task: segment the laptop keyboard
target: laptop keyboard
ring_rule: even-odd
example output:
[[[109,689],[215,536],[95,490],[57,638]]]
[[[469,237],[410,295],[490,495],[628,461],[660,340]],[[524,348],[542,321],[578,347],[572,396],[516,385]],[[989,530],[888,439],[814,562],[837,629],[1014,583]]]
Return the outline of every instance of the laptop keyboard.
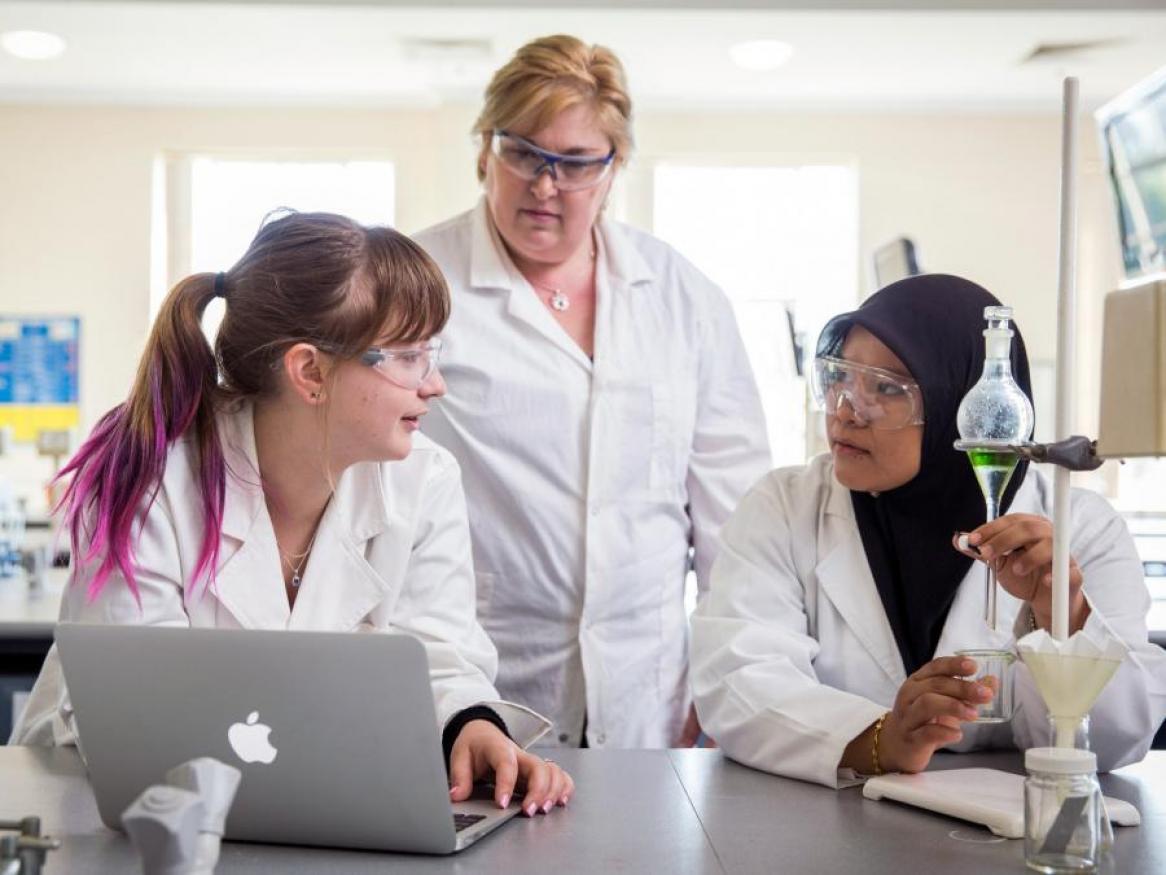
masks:
[[[455,832],[460,832],[469,827],[485,819],[487,815],[467,814],[455,813],[453,816]]]

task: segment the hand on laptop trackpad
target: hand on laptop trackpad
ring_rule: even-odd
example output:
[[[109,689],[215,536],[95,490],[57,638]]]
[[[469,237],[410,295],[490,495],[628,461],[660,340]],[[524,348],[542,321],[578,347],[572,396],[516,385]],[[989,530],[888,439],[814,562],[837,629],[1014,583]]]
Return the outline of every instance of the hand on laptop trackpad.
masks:
[[[475,782],[470,795],[466,801],[487,802],[494,803],[496,787],[493,782],[480,781],[482,782]],[[521,794],[515,793],[510,805],[514,805],[522,798]]]

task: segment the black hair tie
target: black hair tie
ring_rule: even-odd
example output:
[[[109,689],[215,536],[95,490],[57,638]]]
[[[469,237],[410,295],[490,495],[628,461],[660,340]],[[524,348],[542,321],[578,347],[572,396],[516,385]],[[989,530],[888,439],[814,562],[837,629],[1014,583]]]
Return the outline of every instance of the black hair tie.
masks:
[[[219,272],[215,274],[213,296],[225,299],[226,297],[225,281],[226,281],[225,273]]]

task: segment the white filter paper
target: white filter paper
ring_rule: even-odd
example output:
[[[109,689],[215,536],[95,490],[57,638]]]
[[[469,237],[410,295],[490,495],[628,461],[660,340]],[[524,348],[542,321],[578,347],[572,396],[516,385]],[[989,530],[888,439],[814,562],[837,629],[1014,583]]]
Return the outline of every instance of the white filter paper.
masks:
[[[1102,642],[1096,641],[1083,631],[1077,632],[1061,644],[1044,630],[1036,630],[1017,642],[1018,656],[1028,667],[1051,715],[1058,717],[1080,718],[1088,712],[1125,657],[1127,649],[1123,643],[1111,637]]]

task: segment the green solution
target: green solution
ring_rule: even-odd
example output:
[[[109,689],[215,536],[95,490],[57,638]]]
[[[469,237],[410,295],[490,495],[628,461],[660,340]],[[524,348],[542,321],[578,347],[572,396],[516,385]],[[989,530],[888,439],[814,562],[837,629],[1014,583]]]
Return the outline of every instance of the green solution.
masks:
[[[987,513],[986,518],[989,523],[998,517],[1000,500],[1019,461],[1018,456],[1012,451],[981,447],[967,450],[974,473],[984,495]],[[996,575],[992,564],[986,564],[985,572],[985,621],[990,630],[996,628]]]
[[[991,449],[972,449],[967,451],[974,473],[983,493],[990,512],[989,519],[994,518],[996,509],[1003,494],[1019,461],[1018,456],[1014,452]]]

